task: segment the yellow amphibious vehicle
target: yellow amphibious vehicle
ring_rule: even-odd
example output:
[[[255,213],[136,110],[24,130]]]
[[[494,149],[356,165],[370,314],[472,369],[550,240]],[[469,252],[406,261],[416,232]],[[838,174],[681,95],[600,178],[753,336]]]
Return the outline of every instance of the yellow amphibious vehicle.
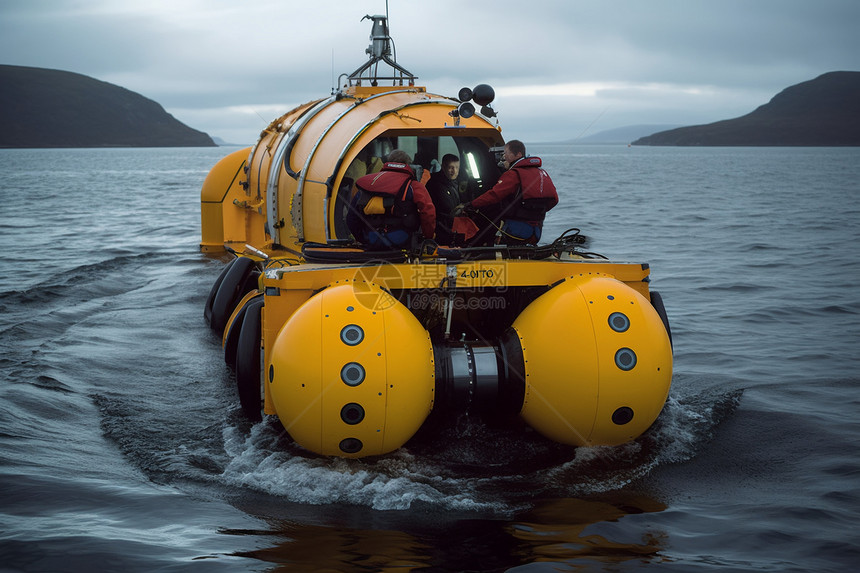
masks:
[[[548,439],[571,445],[616,445],[635,439],[654,423],[667,398],[672,375],[672,351],[668,324],[659,294],[649,291],[647,264],[613,262],[584,250],[582,236],[573,229],[547,245],[446,247],[427,241],[399,251],[366,251],[354,242],[344,221],[356,175],[375,171],[390,150],[405,149],[424,169],[450,152],[462,159],[461,194],[468,200],[491,188],[501,174],[493,150],[505,144],[491,105],[493,89],[485,85],[461,90],[457,98],[430,93],[394,60],[385,16],[368,16],[373,22],[368,62],[351,74],[342,75],[332,96],[299,106],[268,125],[254,146],[228,155],[213,168],[202,186],[202,251],[236,254],[211,289],[204,313],[212,328],[222,335],[226,362],[234,369],[243,411],[253,419],[275,414],[297,445],[322,455],[357,457],[385,454],[405,445],[432,413],[437,417],[467,412],[497,420],[518,416]]]

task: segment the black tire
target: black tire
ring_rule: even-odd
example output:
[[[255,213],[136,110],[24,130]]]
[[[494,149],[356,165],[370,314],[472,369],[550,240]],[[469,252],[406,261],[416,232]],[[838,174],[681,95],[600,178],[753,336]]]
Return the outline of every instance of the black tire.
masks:
[[[240,331],[248,308],[251,302],[258,299],[255,297],[247,302],[238,312],[235,319],[230,324],[224,342],[224,358],[226,363],[230,368],[235,370],[236,362],[236,356]]]
[[[249,292],[257,290],[259,278],[261,273],[255,266],[251,271],[244,283],[242,287],[243,296]]]
[[[237,260],[234,258],[226,265],[214,283],[210,290],[204,310],[204,317],[208,325],[211,324],[212,308],[218,290],[224,278],[235,261]]]
[[[246,417],[255,422],[262,420],[261,409],[261,366],[260,362],[261,354],[261,310],[265,302],[261,298],[250,301],[245,307],[245,311],[237,343],[235,373],[239,398],[242,410]]]
[[[672,335],[667,313],[663,301],[662,297],[658,291],[650,291],[650,297],[651,303],[660,317],[666,329],[672,348],[673,348],[673,344]]]
[[[222,333],[230,316],[238,303],[245,294],[250,291],[248,279],[255,267],[255,263],[247,257],[239,257],[234,262],[224,277],[213,300],[210,327],[218,333]]]

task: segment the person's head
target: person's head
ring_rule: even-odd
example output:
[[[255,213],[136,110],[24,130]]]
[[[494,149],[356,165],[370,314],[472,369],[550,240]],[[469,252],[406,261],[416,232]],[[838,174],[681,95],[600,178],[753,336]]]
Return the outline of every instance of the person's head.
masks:
[[[525,145],[519,140],[511,140],[505,144],[503,158],[509,165],[526,155]]]
[[[396,149],[388,154],[387,158],[387,162],[402,163],[408,165],[412,163],[412,159],[409,154],[402,150]]]
[[[444,154],[442,161],[442,171],[449,180],[456,180],[459,174],[460,160],[458,156],[451,154]]]

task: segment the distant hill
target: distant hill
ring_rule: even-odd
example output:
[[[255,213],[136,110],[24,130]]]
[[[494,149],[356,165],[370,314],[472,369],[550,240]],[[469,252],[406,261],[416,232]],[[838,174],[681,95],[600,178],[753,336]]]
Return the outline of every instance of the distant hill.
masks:
[[[208,135],[184,125],[169,114],[157,103],[127,89],[72,72],[0,64],[0,148],[133,147],[211,147],[216,145]]]
[[[223,146],[230,146],[243,147],[248,145],[246,144],[240,144],[236,143],[228,142],[221,138],[220,137],[212,136],[212,139],[216,145],[220,147]]]
[[[644,124],[646,125],[633,125],[602,131],[595,134],[567,141],[564,143],[579,144],[627,144],[637,139],[653,133],[678,127],[677,125]]]
[[[634,141],[632,145],[673,146],[860,146],[860,72],[839,71],[824,74],[815,79],[789,87],[772,98],[770,102],[741,117],[704,125],[684,127],[657,133]]]

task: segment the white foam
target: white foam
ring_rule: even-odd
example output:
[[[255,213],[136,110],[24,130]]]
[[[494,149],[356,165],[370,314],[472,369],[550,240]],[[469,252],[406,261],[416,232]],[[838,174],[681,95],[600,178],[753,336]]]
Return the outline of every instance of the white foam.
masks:
[[[373,460],[332,458],[309,454],[285,438],[279,423],[274,418],[255,425],[248,432],[232,426],[224,429],[224,447],[229,460],[221,476],[225,483],[257,490],[299,503],[320,504],[357,504],[380,510],[404,510],[419,502],[445,509],[503,512],[521,502],[524,491],[536,496],[548,493],[576,496],[605,492],[621,488],[646,475],[659,465],[684,462],[694,457],[701,446],[712,438],[715,426],[734,410],[739,398],[737,392],[718,395],[698,395],[682,398],[670,397],[657,423],[636,441],[618,446],[579,447],[571,459],[545,469],[534,468],[527,455],[518,461],[522,471],[497,476],[485,467],[477,474],[473,471],[477,461],[464,470],[446,458],[441,460],[412,454],[405,448]],[[478,441],[485,445],[495,440],[485,428]]]
[[[264,422],[254,426],[247,436],[235,428],[226,428],[224,432],[225,448],[230,460],[222,475],[224,482],[284,497],[295,502],[315,504],[343,503],[365,505],[379,510],[408,509],[416,502],[423,502],[449,509],[466,510],[490,510],[496,504],[476,501],[471,480],[444,477],[403,450],[373,462],[362,460],[303,456],[284,450],[283,445],[274,444],[278,437],[271,424]]]

